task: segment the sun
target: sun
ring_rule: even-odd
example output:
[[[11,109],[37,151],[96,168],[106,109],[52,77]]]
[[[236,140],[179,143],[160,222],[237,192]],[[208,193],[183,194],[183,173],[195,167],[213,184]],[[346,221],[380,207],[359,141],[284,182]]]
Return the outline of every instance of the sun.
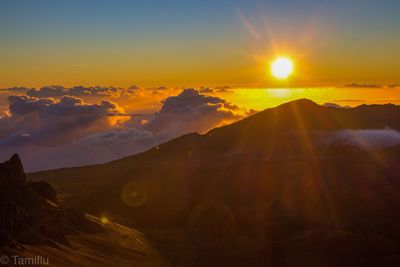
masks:
[[[277,57],[271,64],[271,72],[274,77],[278,79],[285,79],[289,77],[292,74],[293,70],[293,61],[290,59],[286,57]]]

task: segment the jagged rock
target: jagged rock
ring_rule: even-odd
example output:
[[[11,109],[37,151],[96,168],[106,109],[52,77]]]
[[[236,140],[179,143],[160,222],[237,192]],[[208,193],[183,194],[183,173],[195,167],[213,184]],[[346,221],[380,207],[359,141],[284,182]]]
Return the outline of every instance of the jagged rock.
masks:
[[[15,153],[8,162],[0,163],[0,221],[0,245],[8,244],[13,242],[17,242],[29,244],[38,244],[42,243],[51,244],[55,242],[67,244],[66,234],[76,231],[99,231],[98,227],[92,225],[91,221],[87,220],[83,215],[79,216],[75,214],[73,216],[58,205],[57,194],[51,185],[43,181],[26,181],[26,176],[19,156]]]
[[[26,179],[26,177],[21,160],[18,154],[14,154],[10,159],[2,164],[0,164],[0,176],[2,179],[8,179],[21,183],[25,183]]]

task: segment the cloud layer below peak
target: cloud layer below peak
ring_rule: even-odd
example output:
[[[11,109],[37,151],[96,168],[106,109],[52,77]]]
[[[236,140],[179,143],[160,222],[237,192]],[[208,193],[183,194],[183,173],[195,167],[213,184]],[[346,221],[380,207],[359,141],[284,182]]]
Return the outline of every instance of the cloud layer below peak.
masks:
[[[36,170],[104,162],[143,151],[168,140],[190,132],[204,132],[214,127],[233,122],[246,116],[245,111],[221,98],[214,96],[208,96],[195,89],[185,89],[175,96],[166,97],[162,102],[158,111],[152,114],[144,114],[133,116],[128,114],[115,102],[108,100],[102,100],[96,103],[87,103],[78,95],[87,93],[86,89],[73,91],[75,95],[71,95],[71,88],[66,95],[64,88],[51,87],[51,89],[29,90],[26,95],[12,95],[8,97],[8,108],[0,118],[0,158],[6,158],[11,154],[17,152],[27,161],[27,170]],[[96,89],[90,94],[99,96],[105,92],[111,92]]]

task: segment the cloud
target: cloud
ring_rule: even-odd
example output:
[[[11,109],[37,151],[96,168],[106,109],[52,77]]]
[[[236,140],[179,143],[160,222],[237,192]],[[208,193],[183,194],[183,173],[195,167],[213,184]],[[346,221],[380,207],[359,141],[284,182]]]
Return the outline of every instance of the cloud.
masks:
[[[347,102],[354,103],[358,103],[362,104],[366,102],[365,100],[355,99],[337,99],[339,100],[334,100],[335,103],[340,102]]]
[[[74,146],[79,146],[84,150],[89,150],[93,151],[97,158],[95,162],[92,157],[89,162],[81,162],[85,164],[96,162],[104,162],[120,158],[141,152],[149,149],[163,142],[167,141],[170,137],[158,133],[154,133],[147,131],[141,127],[134,127],[122,130],[111,130],[94,134],[84,138],[75,143]]]
[[[163,101],[163,104],[161,108],[155,115],[154,119],[145,126],[147,130],[161,132],[168,132],[174,135],[187,133],[190,132],[205,132],[213,127],[232,122],[241,118],[242,116],[238,107],[218,97],[204,95],[194,89],[184,89],[179,95],[169,97]]]
[[[164,86],[160,86],[158,87],[152,87],[146,88],[146,90],[153,91],[164,91],[168,90],[168,87]]]
[[[166,96],[170,94],[170,92],[168,91],[172,90],[165,86],[161,86],[157,87],[150,87],[145,89],[146,92],[150,92],[152,96],[160,96],[158,97]]]
[[[85,104],[82,99],[70,96],[64,96],[59,100],[52,98],[36,98],[25,96],[15,96],[13,95],[8,97],[9,105],[8,110],[0,120],[0,125],[1,129],[0,136],[2,145],[12,145],[26,143],[34,143],[42,145],[57,145],[70,143],[74,140],[101,130],[103,130],[115,124],[125,116],[124,112],[116,103],[106,100],[101,101],[97,104]]]
[[[206,95],[204,90],[184,89],[173,96],[165,97],[156,113],[129,115],[117,104],[109,100],[104,100],[97,103],[87,103],[81,97],[65,95],[65,87],[52,87],[48,90],[41,88],[42,97],[24,96],[13,95],[8,97],[8,105],[5,112],[0,115],[0,160],[5,159],[15,152],[21,153],[22,157],[27,160],[27,167],[29,171],[35,170],[91,164],[104,162],[141,152],[176,137],[192,132],[204,133],[215,127],[230,123],[255,113],[255,110],[245,110],[215,95]],[[349,130],[321,133],[315,136],[315,142],[328,145],[337,143],[354,145],[367,149],[371,149],[400,144],[400,133],[389,128],[379,130]],[[134,86],[125,90],[132,90],[131,94],[146,91]],[[54,97],[43,97],[47,92],[51,92]],[[87,89],[74,91],[81,93]]]
[[[335,103],[324,103],[323,106],[326,107],[338,108],[342,108],[343,107]]]
[[[126,89],[115,87],[103,87],[97,86],[91,87],[77,86],[68,88],[61,86],[45,86],[38,89],[32,89],[28,90],[26,94],[31,97],[42,98],[47,98],[52,97],[56,98],[64,96],[70,96],[83,97],[87,96],[104,97],[111,97],[109,98],[119,97],[131,94],[139,88],[131,88]]]
[[[230,86],[224,85],[226,86],[218,86],[214,88],[217,90],[221,90],[223,89],[228,90],[233,88]]]
[[[400,88],[400,85],[398,84],[390,84],[386,87],[390,88],[394,88],[395,89]]]
[[[75,96],[61,96],[61,98],[40,98],[29,96],[10,96],[7,110],[0,119],[0,158],[7,158],[10,153],[20,152],[24,158],[28,159],[27,166],[28,170],[34,170],[91,164],[108,161],[141,152],[171,139],[190,132],[204,132],[214,127],[235,121],[248,115],[248,111],[243,110],[221,98],[205,95],[194,89],[185,89],[178,94],[164,99],[158,112],[150,114],[127,115],[116,103],[106,100],[93,104],[85,103],[82,99]],[[54,87],[51,92],[59,90]]]
[[[139,87],[140,86],[135,85],[131,85],[131,86],[127,88],[125,94],[128,93],[130,95],[140,95],[140,96],[144,95],[144,90]]]
[[[232,88],[233,87],[227,86],[218,86],[220,87],[216,87],[213,89],[217,90],[218,93],[226,93],[231,92]]]
[[[17,93],[25,93],[32,89],[31,88],[23,87],[13,87],[11,88],[4,88],[0,89],[0,92]]]
[[[390,84],[385,84],[367,83],[348,83],[350,84],[346,84],[338,86],[338,87],[345,88],[367,88],[376,89],[383,88],[398,89],[400,86],[400,85],[396,83]]]
[[[392,129],[386,128],[388,129],[375,129],[353,130],[344,130],[327,133],[325,133],[323,138],[323,142],[328,144],[335,143],[346,144],[355,146],[367,150],[376,149],[398,145],[400,144],[400,132]]]
[[[204,132],[217,126],[235,121],[248,114],[236,106],[220,98],[207,96],[194,89],[185,89],[179,95],[166,98],[162,103],[160,110],[151,116],[137,117],[132,119],[124,124],[127,127],[117,130],[112,130],[99,133],[87,137],[80,140],[79,144],[102,152],[105,158],[111,159],[118,158],[143,151],[168,140],[192,132]]]
[[[343,106],[336,103],[330,102],[325,103],[323,105],[324,107],[339,108],[350,108],[350,106]]]
[[[214,94],[215,92],[212,88],[206,87],[201,87],[200,89],[199,87],[199,92],[203,94]]]
[[[339,87],[348,88],[382,88],[382,86],[378,84],[364,83],[365,84],[355,83],[349,83],[351,84],[347,84],[339,86]]]

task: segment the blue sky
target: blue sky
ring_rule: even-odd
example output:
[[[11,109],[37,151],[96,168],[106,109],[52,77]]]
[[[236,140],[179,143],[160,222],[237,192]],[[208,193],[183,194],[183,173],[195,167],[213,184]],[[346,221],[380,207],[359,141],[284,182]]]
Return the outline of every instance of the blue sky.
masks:
[[[54,83],[74,83],[72,69],[54,62],[68,62],[69,66],[74,64],[95,66],[88,78],[93,78],[112,73],[105,69],[106,62],[115,69],[123,65],[121,72],[132,73],[136,76],[150,76],[151,68],[157,58],[166,62],[177,61],[168,67],[178,72],[182,69],[183,82],[202,82],[195,72],[199,72],[206,82],[219,82],[217,78],[209,76],[207,68],[215,72],[209,61],[216,61],[215,68],[227,68],[225,72],[219,74],[221,82],[227,82],[232,75],[232,82],[253,82],[257,73],[251,69],[253,55],[267,52],[272,39],[284,39],[295,47],[299,37],[308,26],[317,31],[313,38],[312,55],[307,61],[317,70],[310,73],[321,76],[320,81],[350,80],[349,74],[327,74],[329,70],[338,72],[340,63],[337,58],[343,55],[343,61],[360,62],[345,69],[352,73],[363,66],[359,73],[354,73],[355,79],[369,80],[367,76],[372,74],[371,80],[393,80],[397,78],[393,63],[385,61],[399,59],[396,53],[400,40],[400,2],[392,0],[374,1],[370,0],[326,1],[309,0],[291,1],[270,1],[234,0],[172,1],[76,0],[62,1],[40,0],[1,0],[0,5],[0,32],[1,36],[0,53],[4,62],[0,74],[11,77],[0,85],[10,85],[18,82],[17,71],[32,73],[32,77],[42,77],[31,84],[38,84],[52,81],[44,76],[47,72],[43,66],[47,65],[65,74],[66,79],[56,77]],[[241,14],[260,32],[261,38],[255,41],[241,21]],[[168,81],[167,74],[157,76],[161,71],[167,73],[168,69],[154,71],[155,81],[177,84],[178,76]],[[388,70],[381,74],[374,75],[377,67],[388,66]],[[124,60],[143,66],[140,70],[130,66]],[[138,78],[139,82],[151,83],[151,78]],[[110,81],[125,79],[119,75]],[[250,74],[236,73],[246,69]],[[273,37],[266,35],[270,30],[274,33]],[[314,63],[320,59],[325,63]]]

